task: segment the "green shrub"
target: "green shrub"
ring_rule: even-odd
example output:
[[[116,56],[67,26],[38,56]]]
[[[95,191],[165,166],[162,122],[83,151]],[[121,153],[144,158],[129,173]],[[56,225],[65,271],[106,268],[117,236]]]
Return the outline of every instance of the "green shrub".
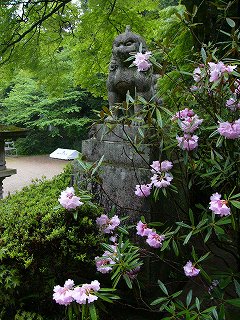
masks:
[[[95,220],[102,210],[90,201],[84,201],[84,205],[80,206],[77,220],[74,219],[72,213],[59,206],[58,198],[62,190],[71,184],[71,170],[66,168],[65,172],[50,181],[44,180],[37,180],[32,185],[13,195],[1,200],[0,213],[0,229],[1,233],[0,244],[0,314],[4,314],[0,319],[13,319],[19,309],[29,312],[34,312],[48,319],[57,319],[54,315],[62,312],[65,308],[60,308],[52,301],[53,287],[58,284],[62,286],[66,279],[70,278],[80,283],[93,277],[95,272],[94,258],[99,252],[99,245],[100,241],[95,224]]]

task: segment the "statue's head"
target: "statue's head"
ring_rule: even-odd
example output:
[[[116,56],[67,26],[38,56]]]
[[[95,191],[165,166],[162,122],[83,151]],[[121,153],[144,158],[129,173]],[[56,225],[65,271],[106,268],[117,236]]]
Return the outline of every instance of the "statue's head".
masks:
[[[125,32],[121,34],[116,37],[113,43],[112,51],[114,56],[118,56],[119,58],[124,59],[124,60],[128,58],[130,52],[139,52],[139,48],[141,43],[142,45],[142,51],[144,54],[147,50],[147,46],[145,40],[139,35],[132,32],[131,31],[129,26],[127,26]]]

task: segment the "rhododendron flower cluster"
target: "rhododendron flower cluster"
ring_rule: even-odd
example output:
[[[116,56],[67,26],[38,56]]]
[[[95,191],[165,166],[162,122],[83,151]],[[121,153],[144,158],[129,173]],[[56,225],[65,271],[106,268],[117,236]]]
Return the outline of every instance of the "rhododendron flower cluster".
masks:
[[[139,197],[148,197],[150,195],[152,186],[151,184],[145,184],[147,185],[142,184],[144,185],[136,185],[136,187],[135,194]]]
[[[200,270],[201,269],[197,269],[193,264],[191,261],[188,261],[184,267],[183,268],[186,276],[191,277],[197,276],[199,274]]]
[[[95,262],[97,270],[98,271],[103,274],[108,273],[112,270],[112,266],[110,265],[113,265],[118,262],[117,252],[117,248],[118,244],[113,244],[115,245],[110,245],[111,251],[106,250],[101,257],[95,257]]]
[[[119,216],[115,215],[110,219],[106,214],[102,214],[101,216],[96,219],[96,222],[98,226],[102,232],[107,234],[112,233],[117,226],[119,226],[120,222]]]
[[[212,210],[213,213],[217,215],[220,215],[221,217],[230,215],[231,214],[230,209],[227,204],[229,203],[225,200],[221,200],[221,194],[217,193],[214,193],[210,198],[210,204],[209,209]]]
[[[177,136],[176,138],[178,142],[178,145],[181,149],[189,151],[194,150],[198,145],[198,139],[199,139],[197,135],[192,135],[199,127],[202,123],[204,119],[201,119],[195,114],[193,110],[186,108],[185,109],[177,112],[172,119],[173,121],[178,120],[179,127],[180,127],[184,134],[183,136]]]
[[[233,123],[227,122],[220,122],[219,125],[218,129],[217,129],[220,134],[221,135],[228,139],[236,139],[240,138],[240,119],[237,120],[232,122]]]
[[[74,287],[74,281],[70,279],[68,279],[65,283],[63,287],[62,287],[58,285],[54,287],[53,299],[58,303],[58,304],[67,306],[68,305],[72,302],[74,301],[80,304],[83,304],[90,303],[98,299],[98,298],[95,294],[95,292],[99,291],[100,287],[100,283],[96,280],[92,281],[91,284],[83,284],[82,286],[78,286]]]
[[[211,82],[215,82],[222,78],[224,82],[225,81],[225,77],[232,73],[237,66],[234,66],[226,65],[221,61],[217,62],[219,63],[208,62],[207,68],[206,69],[204,65],[201,65],[194,69],[193,74],[193,79],[194,79],[196,83],[198,83],[207,76],[209,76],[209,81]]]
[[[151,177],[151,183],[147,184],[140,185],[136,185],[135,194],[139,197],[146,197],[150,195],[153,186],[157,188],[165,188],[169,186],[173,178],[172,174],[168,172],[168,171],[172,169],[173,165],[172,162],[168,161],[169,160],[165,160],[161,162],[157,161],[152,161],[154,162],[150,165],[151,169],[151,172],[155,174]]]
[[[105,273],[109,273],[112,269],[111,265],[115,264],[116,263],[113,259],[115,258],[116,254],[116,245],[115,247],[114,245],[110,247],[113,248],[114,251],[112,253],[108,251],[106,251],[104,252],[102,257],[95,257],[95,261],[97,269],[98,272],[105,274]]]
[[[209,69],[209,73],[210,77],[209,81],[211,82],[215,82],[219,80],[220,78],[229,73],[232,73],[237,66],[227,66],[222,62],[221,61],[217,63],[210,62],[208,63]]]
[[[75,195],[75,191],[73,187],[67,187],[66,190],[62,191],[60,196],[58,200],[61,205],[66,209],[68,210],[72,210],[75,209],[83,204],[83,202],[80,202],[80,197],[76,196]]]
[[[236,98],[234,97],[229,98],[226,102],[226,107],[230,110],[234,112],[235,111],[239,109],[240,109],[240,104]]]
[[[135,61],[134,59],[133,64],[137,66],[137,70],[140,71],[146,71],[151,67],[151,63],[149,61],[150,55],[151,57],[151,52],[147,51],[146,53],[142,53],[140,52],[136,53],[135,57]]]
[[[143,221],[139,221],[137,224],[136,228],[137,230],[137,235],[139,235],[143,237],[147,237],[146,242],[150,246],[154,248],[160,248],[162,245],[163,240],[164,242],[165,237],[164,235],[160,235],[154,230],[150,228],[148,228],[147,224],[142,222]]]
[[[178,142],[178,145],[181,149],[189,151],[193,150],[198,147],[198,141],[199,137],[196,135],[184,134],[185,135],[181,137],[177,136],[176,138]]]

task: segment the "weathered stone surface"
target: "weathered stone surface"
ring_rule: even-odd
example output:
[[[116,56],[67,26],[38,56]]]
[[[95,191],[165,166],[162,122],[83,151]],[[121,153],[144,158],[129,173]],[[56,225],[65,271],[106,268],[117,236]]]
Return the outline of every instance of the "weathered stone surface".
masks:
[[[127,165],[131,166],[132,165],[138,166],[146,168],[149,166],[150,148],[143,146],[141,149],[141,154],[140,156],[132,146],[128,143],[108,141],[100,141],[95,138],[83,141],[82,146],[82,152],[86,158],[88,160],[92,161],[96,161],[100,159],[104,154],[104,163],[113,163],[126,166]]]
[[[105,132],[105,126],[97,126],[92,138],[82,142],[82,153],[87,162],[94,162],[99,160],[104,154],[104,159],[100,169],[100,177],[103,183],[94,192],[100,202],[108,213],[114,205],[117,212],[121,215],[129,215],[132,222],[136,222],[142,214],[148,217],[150,210],[148,199],[138,198],[134,192],[136,184],[144,184],[150,181],[150,174],[149,165],[152,160],[151,149],[146,145],[142,145],[140,155],[135,149],[126,136],[131,136],[130,140],[136,138],[138,131],[136,127],[126,127],[116,126],[113,132]],[[91,190],[94,186],[89,186]]]

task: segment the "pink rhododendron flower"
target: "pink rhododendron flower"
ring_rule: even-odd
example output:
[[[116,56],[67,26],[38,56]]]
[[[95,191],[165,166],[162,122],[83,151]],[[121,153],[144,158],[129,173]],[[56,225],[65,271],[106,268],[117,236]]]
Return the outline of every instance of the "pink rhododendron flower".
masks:
[[[178,142],[178,145],[181,149],[189,151],[194,150],[198,145],[198,139],[199,139],[197,135],[190,136],[192,135],[189,134],[184,134],[184,136],[182,137],[177,136],[176,138]]]
[[[90,283],[92,284],[84,284],[80,287],[75,287],[72,293],[72,296],[77,303],[82,304],[91,303],[99,298],[93,293],[99,291],[100,287],[100,283],[96,280],[95,280]]]
[[[236,139],[240,137],[240,119],[237,120],[231,123],[229,122],[223,122],[219,123],[219,125],[218,129],[217,129],[220,134],[228,139]]]
[[[80,202],[80,198],[76,196],[75,197],[75,192],[73,187],[67,187],[66,190],[62,191],[60,196],[58,200],[61,205],[66,209],[68,210],[75,209],[83,204],[84,203]]]
[[[211,82],[215,82],[219,79],[220,79],[223,74],[225,73],[229,73],[233,72],[233,70],[238,66],[228,66],[224,65],[224,63],[220,61],[221,62],[216,63],[210,62],[208,63],[209,67],[210,77],[209,81]]]
[[[193,110],[186,108],[177,112],[176,113],[173,117],[172,120],[174,121],[178,119],[184,120],[185,119],[191,117],[193,117],[195,114]]]
[[[147,52],[145,53],[137,52],[135,56],[135,61],[134,59],[133,64],[137,66],[139,72],[140,71],[146,71],[151,67],[151,63],[148,61],[151,55],[151,52]]]
[[[105,274],[111,271],[112,269],[111,264],[115,264],[115,262],[110,258],[108,257],[104,258],[106,257],[98,258],[100,257],[95,257],[95,261],[97,269],[100,273]]]
[[[226,101],[226,106],[232,111],[237,111],[235,110],[240,109],[240,103],[234,98],[232,97]]]
[[[135,195],[137,195],[139,197],[148,197],[150,195],[151,191],[152,184],[151,186],[151,184],[147,184],[145,185],[136,185]]]
[[[172,162],[168,161],[169,160],[165,160],[161,162],[160,166],[160,170],[161,172],[165,172],[171,170],[173,166]]]
[[[158,248],[162,246],[162,242],[164,241],[165,237],[164,235],[160,235],[158,234],[154,231],[152,231],[152,232],[148,234],[148,237],[146,241],[149,245],[150,246],[156,248]]]
[[[120,220],[117,215],[114,215],[110,220],[109,217],[107,215],[103,214],[101,216],[96,219],[96,222],[99,227],[102,231],[102,232],[107,234],[112,233],[113,230],[120,224]]]
[[[198,67],[194,69],[193,73],[193,77],[195,81],[196,82],[200,82],[201,78],[202,80],[202,74],[201,76],[202,72],[202,69],[201,71],[200,67]]]
[[[229,203],[225,200],[221,200],[221,194],[217,193],[214,193],[210,198],[210,204],[209,209],[212,210],[213,213],[217,215],[220,215],[221,217],[230,215],[231,214],[230,209],[227,204]]]
[[[173,165],[172,162],[171,162],[167,160],[162,161],[161,163],[157,160],[158,161],[153,161],[151,165],[150,164],[151,169],[152,167],[151,172],[155,173],[164,172],[165,172],[172,169]]]
[[[189,260],[183,268],[186,276],[191,277],[197,276],[199,274],[200,270],[201,269],[198,269],[193,265],[191,261],[190,262]]]
[[[114,243],[118,242],[117,241],[117,239],[118,235],[116,234],[117,235],[113,235],[109,238],[109,242],[110,241]]]
[[[160,188],[165,188],[169,186],[173,178],[173,177],[170,173],[166,172],[159,172],[159,174],[154,174],[151,178],[152,183],[155,187]]]
[[[65,282],[65,283],[63,287],[59,286],[60,285],[55,286],[53,290],[54,290],[53,298],[58,304],[67,306],[68,305],[73,301],[72,293],[73,291],[74,281],[69,279]]]
[[[191,117],[186,117],[184,120],[180,121],[179,120],[179,125],[181,129],[182,129],[184,133],[192,133],[200,126],[203,121],[203,119],[198,119],[200,118],[196,115],[195,115]]]
[[[160,163],[157,159],[157,161],[153,161],[151,165],[150,164],[151,169],[152,167],[151,172],[155,173],[160,171]]]
[[[137,235],[144,236],[148,236],[150,232],[151,234],[152,230],[153,229],[148,228],[147,224],[142,222],[143,221],[139,221],[137,224],[136,228],[137,230]]]

